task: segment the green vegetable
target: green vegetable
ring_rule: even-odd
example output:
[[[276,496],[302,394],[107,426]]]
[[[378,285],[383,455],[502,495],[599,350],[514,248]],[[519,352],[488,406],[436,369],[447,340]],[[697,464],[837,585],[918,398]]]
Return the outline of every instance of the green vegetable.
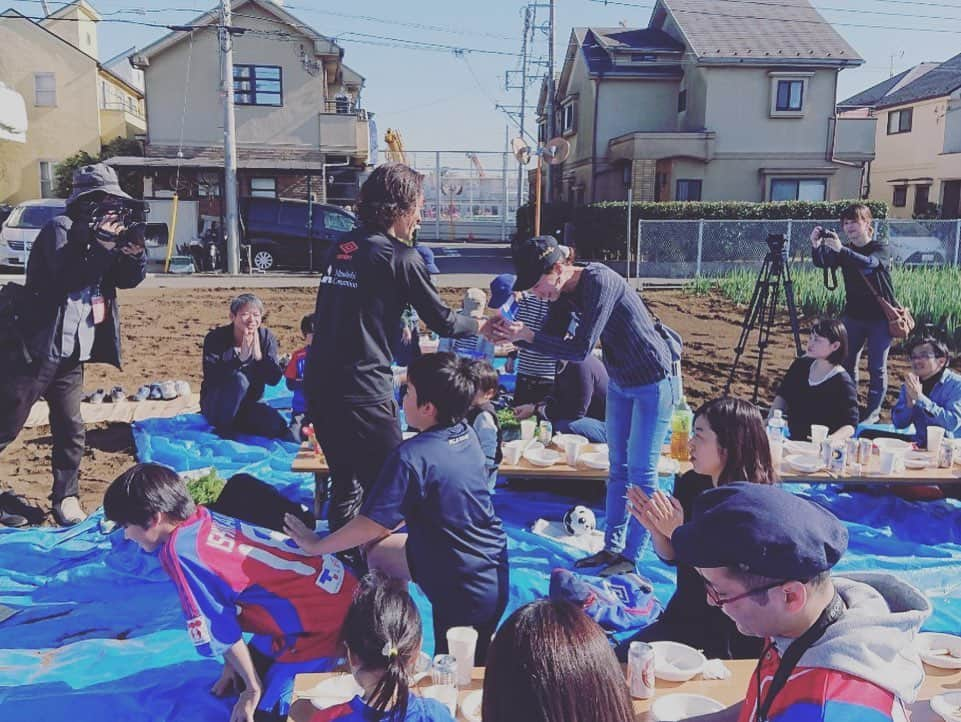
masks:
[[[504,408],[497,411],[497,417],[502,431],[515,430],[520,428],[520,424],[516,417],[512,408]]]
[[[208,473],[200,477],[187,481],[187,488],[190,495],[195,503],[207,505],[214,502],[219,496],[226,482],[218,476],[216,469],[211,469]]]

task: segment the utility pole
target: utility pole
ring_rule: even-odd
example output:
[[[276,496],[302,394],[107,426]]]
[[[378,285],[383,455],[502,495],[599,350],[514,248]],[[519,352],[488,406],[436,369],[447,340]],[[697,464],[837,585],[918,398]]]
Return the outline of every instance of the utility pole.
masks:
[[[548,112],[547,121],[548,140],[554,138],[556,134],[556,110],[554,57],[555,53],[554,43],[555,33],[555,0],[550,0],[549,5],[548,38],[548,67],[547,108]],[[545,195],[548,203],[553,202],[553,179],[554,175],[553,166],[547,165],[546,172]]]
[[[221,52],[221,90],[224,106],[224,180],[223,198],[225,205],[225,229],[227,236],[227,272],[232,275],[239,274],[239,237],[236,140],[234,108],[234,89],[233,76],[231,11],[230,0],[221,0],[220,48]]]
[[[519,121],[520,125],[520,136],[523,140],[525,136],[526,102],[526,94],[528,79],[528,38],[530,31],[533,10],[529,5],[525,10],[524,32],[522,46],[522,61],[521,104]],[[523,165],[518,164],[517,190],[517,203],[518,209],[522,204],[523,198],[524,176],[527,168]]]

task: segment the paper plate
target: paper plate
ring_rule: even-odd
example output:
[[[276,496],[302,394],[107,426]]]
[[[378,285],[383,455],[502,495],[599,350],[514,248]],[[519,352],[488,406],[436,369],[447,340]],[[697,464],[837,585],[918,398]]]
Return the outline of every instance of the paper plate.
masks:
[[[541,447],[542,448],[529,449],[525,451],[523,455],[525,459],[535,466],[544,467],[552,466],[562,460],[563,455],[555,451]]]
[[[565,451],[565,444],[576,441],[587,445],[589,441],[586,437],[577,434],[559,433],[552,438],[552,445],[561,450],[561,451]]]
[[[812,473],[821,470],[824,466],[823,460],[819,455],[807,454],[790,454],[784,457],[784,462],[796,470],[806,473]]]
[[[668,641],[650,642],[655,651],[655,677],[668,681],[681,682],[689,680],[701,672],[706,660],[703,654],[698,650],[685,644]]]
[[[931,709],[942,718],[946,722],[961,722],[961,692],[950,692],[937,695],[932,698],[930,702]]]
[[[605,443],[591,443],[590,446],[592,452],[601,453],[608,456],[609,450],[608,445]]]
[[[714,699],[702,695],[681,693],[679,694],[670,694],[656,698],[651,707],[651,713],[656,722],[676,722],[696,716],[720,711],[725,709],[725,705]]]
[[[609,459],[606,453],[593,452],[591,453],[583,454],[578,458],[578,462],[582,463],[590,469],[605,470],[609,469]]]
[[[469,722],[481,722],[482,700],[482,690],[475,690],[468,693],[460,702],[460,711],[462,716]]]
[[[945,633],[929,632],[924,632],[917,635],[915,644],[923,661],[932,666],[948,669],[961,669],[961,637]]]
[[[932,453],[917,451],[910,451],[905,454],[904,462],[907,469],[923,469],[932,467],[937,465],[936,457]]]
[[[313,687],[300,693],[302,697],[309,699],[316,709],[324,709],[348,701],[356,695],[363,694],[363,690],[351,674],[343,674],[323,680]]]

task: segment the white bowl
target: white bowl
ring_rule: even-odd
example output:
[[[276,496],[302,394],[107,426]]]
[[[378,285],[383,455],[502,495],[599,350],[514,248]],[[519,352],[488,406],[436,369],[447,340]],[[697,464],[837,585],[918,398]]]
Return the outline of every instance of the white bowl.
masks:
[[[936,466],[937,460],[932,453],[928,452],[914,451],[910,451],[905,454],[904,462],[907,469],[924,469]]]
[[[483,690],[474,690],[465,695],[460,704],[460,711],[462,716],[469,722],[481,722],[482,702]]]
[[[900,439],[890,438],[878,438],[874,440],[874,446],[880,451],[888,450],[893,451],[907,451],[912,449],[911,443]]]
[[[725,709],[725,705],[714,699],[702,695],[678,693],[656,698],[651,707],[651,712],[656,722],[676,722],[691,717],[720,711]]]
[[[303,697],[309,699],[316,709],[323,709],[348,701],[358,694],[363,694],[363,688],[359,686],[351,674],[341,674],[324,680],[299,694]]]
[[[697,649],[680,643],[669,641],[658,641],[650,643],[655,651],[655,674],[657,678],[669,681],[679,682],[688,681],[701,672],[706,660],[703,654]]]
[[[542,448],[529,449],[523,453],[524,458],[532,464],[541,467],[549,467],[557,463],[562,460],[563,455],[555,451],[541,447]]]
[[[576,441],[585,444],[589,443],[589,440],[585,436],[574,434],[561,433],[554,435],[552,441],[552,445],[561,450],[564,451],[567,443]]]
[[[540,441],[530,440],[516,439],[505,443],[504,444],[505,447],[515,447],[520,448],[522,452],[531,449],[540,448],[544,448],[544,445]]]
[[[812,473],[823,469],[824,465],[822,458],[818,455],[808,454],[790,454],[784,457],[784,462],[796,470],[806,473]]]
[[[924,632],[917,635],[915,645],[923,661],[932,666],[948,669],[961,669],[961,637],[945,633],[929,632]],[[939,651],[948,651],[953,654],[931,654]]]
[[[784,451],[788,454],[807,455],[818,455],[820,452],[820,448],[812,442],[797,440],[789,440],[784,442],[783,447]]]
[[[930,701],[931,709],[946,722],[961,722],[961,692],[949,692],[934,696]]]
[[[578,458],[578,462],[582,463],[589,468],[599,470],[605,470],[609,469],[609,459],[607,453],[591,452],[592,453],[583,454]]]

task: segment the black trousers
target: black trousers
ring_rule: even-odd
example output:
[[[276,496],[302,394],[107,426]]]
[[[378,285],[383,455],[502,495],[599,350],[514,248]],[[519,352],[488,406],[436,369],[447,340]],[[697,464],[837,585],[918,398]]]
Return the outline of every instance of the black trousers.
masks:
[[[308,399],[308,411],[313,421],[316,435],[326,458],[330,471],[331,488],[328,510],[328,520],[331,531],[341,528],[359,512],[365,494],[375,482],[388,455],[401,443],[402,437],[399,425],[396,402],[392,399],[376,405],[354,406],[338,402],[322,402]]]
[[[517,374],[514,396],[514,405],[532,404],[536,404],[542,401],[548,396],[552,389],[554,384],[554,380],[540,377]]]
[[[278,411],[267,404],[249,396],[250,382],[243,373],[238,372],[208,385],[200,399],[201,413],[219,434],[244,433],[272,438],[287,438],[290,434],[285,419]]]
[[[55,361],[41,361],[30,364],[19,364],[0,370],[0,454],[17,437],[28,417],[33,404],[43,397],[49,405],[49,418],[53,443],[52,458],[53,487],[51,498],[55,504],[66,497],[79,495],[79,469],[85,445],[85,428],[80,409],[83,392],[83,366],[76,353],[72,358]]]
[[[449,652],[447,632],[450,628],[460,626],[470,626],[477,630],[478,636],[473,666],[485,666],[490,643],[509,600],[509,566],[506,562],[498,568],[498,583],[489,600],[472,611],[466,607],[447,609],[444,600],[431,599],[435,644],[434,654],[445,654]]]

